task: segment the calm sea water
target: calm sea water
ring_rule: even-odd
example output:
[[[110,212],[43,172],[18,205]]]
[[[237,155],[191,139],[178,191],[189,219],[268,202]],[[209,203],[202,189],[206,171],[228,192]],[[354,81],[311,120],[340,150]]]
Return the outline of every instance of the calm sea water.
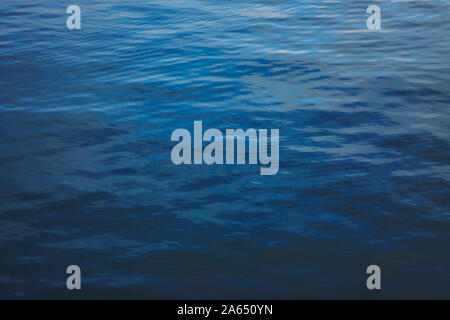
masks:
[[[206,0],[164,1],[72,1],[2,0],[0,9],[0,298],[450,298],[450,135],[450,41],[450,5],[448,1],[221,1]],[[193,128],[193,120],[202,120],[204,128],[280,128],[280,172],[274,176],[260,176],[258,166],[174,166],[170,159],[172,131],[178,128]],[[375,292],[366,289],[366,268],[375,263],[382,269],[382,290]],[[73,263],[82,269],[82,291],[66,290],[66,268]],[[366,8],[372,4],[380,5],[383,31],[368,33]],[[80,5],[82,30],[66,29],[67,5]]]

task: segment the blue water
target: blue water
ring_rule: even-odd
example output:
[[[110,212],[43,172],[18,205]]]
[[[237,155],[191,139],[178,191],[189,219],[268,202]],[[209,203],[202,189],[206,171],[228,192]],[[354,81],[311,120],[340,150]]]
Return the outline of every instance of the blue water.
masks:
[[[9,298],[365,298],[450,298],[450,106],[450,5],[448,1],[217,1],[213,0],[157,1],[76,0],[72,1],[1,0],[0,7],[0,298]],[[204,128],[280,129],[280,169],[277,175],[261,176],[257,165],[173,165],[170,158],[172,131],[178,128],[193,130],[193,120],[202,120]],[[374,263],[382,267],[382,290],[370,291],[366,288],[366,267]],[[373,3],[381,7],[382,31],[368,32],[366,8]],[[82,269],[82,291],[68,291],[66,268],[73,263]],[[67,30],[65,10],[70,3],[81,6],[81,30]]]

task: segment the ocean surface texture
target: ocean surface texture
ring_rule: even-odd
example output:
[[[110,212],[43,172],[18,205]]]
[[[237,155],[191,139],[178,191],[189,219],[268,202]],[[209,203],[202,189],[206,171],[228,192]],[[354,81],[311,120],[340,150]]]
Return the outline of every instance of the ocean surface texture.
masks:
[[[367,298],[450,298],[450,40],[450,1],[282,1],[189,0],[161,1],[75,0],[71,1],[1,0],[0,13],[0,298],[228,298],[232,299]],[[180,127],[193,131],[193,121],[202,120],[204,128],[280,129],[280,169],[278,175],[262,176],[258,165],[174,165],[171,160],[171,132]],[[70,265],[81,266],[82,290],[66,289],[66,268]],[[373,263],[381,268],[381,290],[366,289],[366,268]],[[380,5],[382,31],[367,31],[367,6]],[[81,30],[68,30],[66,8],[72,3],[81,7]]]

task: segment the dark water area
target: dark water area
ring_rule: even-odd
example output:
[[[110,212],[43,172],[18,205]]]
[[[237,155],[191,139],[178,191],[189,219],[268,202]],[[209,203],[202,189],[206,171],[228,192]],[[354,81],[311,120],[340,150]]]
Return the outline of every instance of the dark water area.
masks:
[[[227,298],[231,299],[370,298],[450,298],[450,117],[450,3],[446,1],[231,1],[196,0],[182,1],[61,1],[2,0],[0,10],[0,298]],[[280,169],[277,175],[261,176],[258,165],[174,165],[171,160],[171,132],[178,128],[193,129],[193,121],[202,119],[204,128],[278,128],[280,132]],[[82,291],[71,291],[66,289],[66,268],[73,263],[82,269]],[[371,291],[366,288],[366,266],[378,264],[382,272],[382,290]],[[366,28],[367,7],[373,3],[381,7],[382,30],[371,32]],[[72,3],[81,6],[81,30],[66,29],[66,7]]]

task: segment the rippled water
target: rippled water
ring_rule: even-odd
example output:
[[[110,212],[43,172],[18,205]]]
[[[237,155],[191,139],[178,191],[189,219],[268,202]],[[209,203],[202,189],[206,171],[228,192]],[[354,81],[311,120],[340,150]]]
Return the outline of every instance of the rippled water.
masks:
[[[178,1],[72,1],[81,7],[82,30],[66,29],[66,1],[4,0],[0,3],[0,297],[7,298],[394,298],[450,298],[450,217],[449,213],[450,155],[450,57],[450,10],[448,1]],[[273,176],[259,176],[259,166],[174,166],[170,160],[171,132],[177,128],[192,129],[194,120],[202,120],[204,128],[280,128],[280,172]],[[74,263],[82,268],[82,291],[66,290],[66,267]],[[382,291],[366,290],[366,268],[375,263],[382,269]],[[368,32],[366,8],[373,3],[381,6],[382,31]]]

